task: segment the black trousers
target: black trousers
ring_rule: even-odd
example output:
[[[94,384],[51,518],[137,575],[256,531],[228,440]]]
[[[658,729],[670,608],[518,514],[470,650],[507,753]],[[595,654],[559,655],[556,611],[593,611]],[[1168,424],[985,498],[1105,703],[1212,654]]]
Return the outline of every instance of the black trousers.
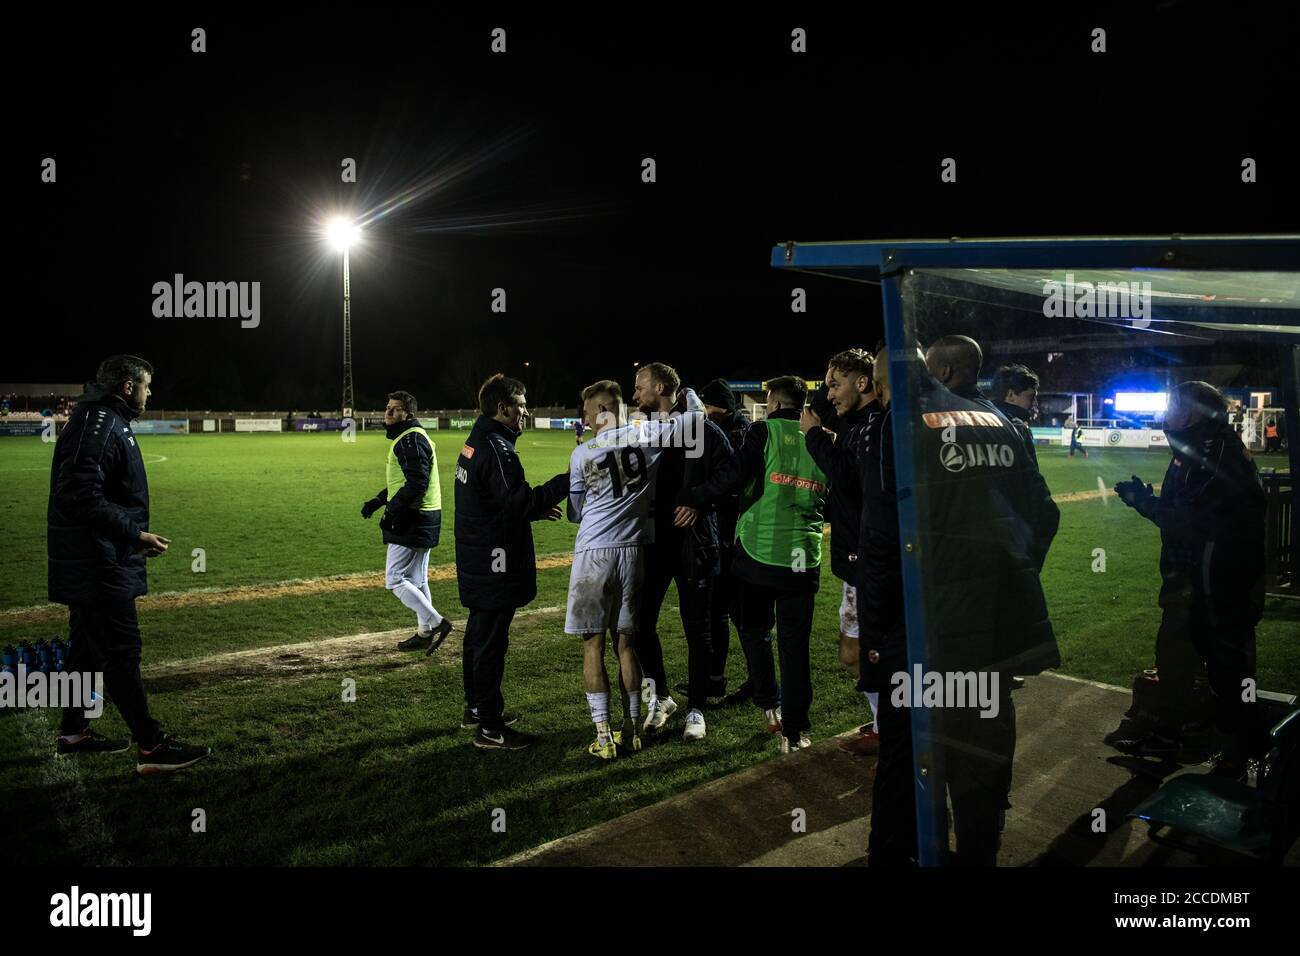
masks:
[[[1009,675],[1000,675],[999,711],[995,717],[982,717],[976,708],[943,710],[931,726],[938,729],[952,811],[952,825],[955,832],[955,851],[948,859],[947,864],[957,866],[995,866],[1000,845],[1000,833],[1008,800],[1016,738],[1015,710],[1010,694]],[[947,829],[940,833],[940,846],[947,846]]]
[[[952,801],[951,825],[956,835],[956,852],[944,855],[947,866],[994,866],[1000,846],[1000,836],[1009,794],[1016,737],[1015,709],[1010,696],[1009,674],[999,680],[999,710],[996,717],[982,717],[975,708],[936,710],[931,714],[932,746],[941,749],[948,792],[935,798]],[[867,865],[892,866],[914,865],[917,855],[917,813],[910,709],[894,706],[891,692],[881,691],[877,717],[881,738],[873,790],[872,818]],[[948,846],[948,821],[946,810],[938,837],[941,848]]]
[[[742,619],[742,583],[731,575],[733,548],[729,546],[720,549],[721,573],[715,583],[711,603],[710,626],[711,648],[709,675],[721,679],[725,677],[731,641],[730,624],[735,623],[738,635]]]
[[[810,590],[786,591],[742,581],[742,602],[741,643],[745,653],[756,706],[764,710],[781,706],[783,727],[788,738],[797,742],[800,732],[811,729],[808,716],[812,698],[810,667],[810,637],[816,592]],[[774,625],[776,629],[782,681],[777,682],[771,644]]]
[[[92,681],[92,671],[103,669],[105,693],[118,709],[137,743],[146,748],[153,747],[159,735],[159,724],[151,717],[141,675],[142,642],[134,600],[103,602],[70,605],[70,646],[65,666],[68,672],[83,672],[83,681]],[[60,732],[66,736],[83,733],[90,725],[82,707],[64,708]]]
[[[867,862],[869,866],[915,866],[917,857],[917,812],[915,794],[910,709],[893,706],[891,692],[883,689],[879,695],[879,707],[876,712],[877,729],[881,737],[873,786],[873,797]]]
[[[688,647],[688,708],[705,708],[712,653],[710,613],[715,578],[692,580],[683,573],[680,560],[681,548],[679,541],[662,544],[655,543],[646,547],[645,571],[638,610],[636,645],[644,676],[655,681],[657,695],[670,696],[671,692],[665,668],[661,641],[657,629],[658,620],[669,585],[676,581],[680,615]]]
[[[516,609],[501,610],[469,609],[464,637],[462,659],[463,678],[466,706],[474,710],[483,732],[496,734],[503,728],[504,701],[502,690],[506,654],[509,646],[508,634]]]
[[[1208,600],[1197,600],[1190,621],[1190,639],[1204,665],[1213,698],[1216,729],[1230,738],[1229,755],[1239,759],[1250,756],[1261,757],[1267,746],[1267,728],[1257,702],[1243,700],[1243,683],[1256,677],[1256,640],[1255,625],[1249,616],[1233,617],[1217,613]]]

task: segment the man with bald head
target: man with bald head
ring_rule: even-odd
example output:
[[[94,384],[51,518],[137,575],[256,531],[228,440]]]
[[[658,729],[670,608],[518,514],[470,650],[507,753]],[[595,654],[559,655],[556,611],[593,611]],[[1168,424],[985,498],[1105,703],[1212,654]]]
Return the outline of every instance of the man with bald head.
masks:
[[[1033,439],[1028,427],[1010,418],[991,400],[982,394],[977,384],[983,361],[983,352],[977,341],[965,335],[949,335],[936,340],[925,353],[925,364],[930,374],[941,384],[957,395],[989,407],[1012,426],[1027,444],[1036,477],[1034,493],[1032,497],[1034,504],[1033,528],[1038,566],[1041,570],[1051,543],[1059,527],[1060,514],[1058,506],[1052,500],[1050,490],[1037,467],[1037,459],[1032,450]]]
[[[967,398],[983,398],[976,385],[980,369],[983,363],[983,353],[978,343],[970,337],[961,335],[949,335],[939,339],[931,345],[925,354],[926,365],[931,375],[952,392]]]

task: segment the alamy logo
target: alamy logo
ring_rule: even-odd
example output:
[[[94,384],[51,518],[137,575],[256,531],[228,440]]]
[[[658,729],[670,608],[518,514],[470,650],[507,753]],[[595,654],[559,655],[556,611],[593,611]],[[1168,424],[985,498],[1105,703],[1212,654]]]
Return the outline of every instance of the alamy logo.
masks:
[[[161,281],[154,284],[152,290],[154,295],[153,316],[160,318],[215,318],[240,317],[242,328],[257,328],[260,323],[260,282],[185,282],[182,274],[177,273],[172,283]]]
[[[73,885],[69,893],[56,893],[51,898],[50,924],[54,927],[131,927],[135,936],[148,936],[151,931],[151,893],[81,893],[78,886]]]
[[[1043,289],[1044,300],[1043,313],[1046,317],[1061,318],[1090,318],[1131,319],[1134,328],[1148,328],[1151,322],[1151,282],[1075,282],[1074,273],[1067,273],[1064,283],[1053,280],[1045,281]]]
[[[29,671],[25,664],[19,663],[14,671],[0,671],[0,709],[10,708],[17,709],[40,707],[64,708],[68,707],[83,708],[89,718],[99,717],[103,710],[103,673],[98,671],[93,674],[78,672],[58,672],[48,674],[38,670]]]
[[[903,708],[918,707],[931,708],[979,708],[981,718],[995,718],[1000,711],[999,686],[999,674],[995,671],[948,672],[924,671],[919,663],[914,665],[912,673],[902,671],[892,674],[891,683],[894,687],[891,697],[892,706]]]

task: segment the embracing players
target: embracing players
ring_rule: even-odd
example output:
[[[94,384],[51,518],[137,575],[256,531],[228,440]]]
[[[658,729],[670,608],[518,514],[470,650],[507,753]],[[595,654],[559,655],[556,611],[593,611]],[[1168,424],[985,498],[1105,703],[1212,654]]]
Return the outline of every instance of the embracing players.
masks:
[[[572,567],[565,627],[566,633],[582,635],[584,642],[584,686],[597,737],[587,750],[604,761],[614,758],[620,746],[633,753],[642,746],[636,724],[639,715],[641,671],[635,648],[635,625],[638,599],[644,573],[644,545],[653,540],[654,475],[664,446],[698,440],[703,427],[702,405],[692,390],[686,390],[688,414],[664,420],[642,419],[628,420],[619,383],[605,379],[583,389],[583,418],[594,430],[594,436],[571,453],[569,519],[579,524]],[[624,717],[621,732],[610,732],[610,685],[605,667],[605,630],[615,635]],[[696,519],[693,509],[678,508],[674,524],[685,527]]]

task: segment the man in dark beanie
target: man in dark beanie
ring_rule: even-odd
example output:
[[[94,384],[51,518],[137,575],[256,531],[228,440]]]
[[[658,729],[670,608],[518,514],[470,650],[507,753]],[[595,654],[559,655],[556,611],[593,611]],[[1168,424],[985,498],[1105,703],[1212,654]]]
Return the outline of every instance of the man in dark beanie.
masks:
[[[1229,422],[1226,400],[1218,390],[1203,381],[1180,383],[1171,393],[1163,428],[1173,455],[1158,495],[1136,475],[1114,487],[1124,503],[1155,524],[1161,531],[1160,569],[1162,580],[1159,602],[1164,614],[1155,649],[1160,694],[1175,719],[1191,698],[1197,660],[1204,664],[1213,697],[1216,727],[1230,739],[1213,772],[1239,778],[1246,773],[1246,759],[1259,753],[1265,740],[1254,693],[1255,663],[1255,626],[1262,616],[1265,587],[1265,530],[1266,498],[1256,465]],[[1173,758],[1179,750],[1177,720],[1155,728],[1144,739],[1113,741],[1113,745],[1128,752]],[[1189,656],[1187,642],[1196,652]]]
[[[54,448],[47,515],[48,592],[51,602],[69,605],[70,641],[66,670],[75,673],[102,667],[107,692],[129,728],[137,748],[137,771],[146,774],[186,768],[209,754],[209,748],[186,744],[163,732],[150,713],[141,675],[142,643],[134,600],[147,592],[146,560],[166,553],[170,540],[149,531],[148,479],[131,424],[146,408],[154,368],[135,356],[113,355],[100,363],[95,382],[87,385]],[[66,707],[56,748],[61,756],[123,752],[131,746],[127,741],[110,739],[94,731],[80,707]]]

